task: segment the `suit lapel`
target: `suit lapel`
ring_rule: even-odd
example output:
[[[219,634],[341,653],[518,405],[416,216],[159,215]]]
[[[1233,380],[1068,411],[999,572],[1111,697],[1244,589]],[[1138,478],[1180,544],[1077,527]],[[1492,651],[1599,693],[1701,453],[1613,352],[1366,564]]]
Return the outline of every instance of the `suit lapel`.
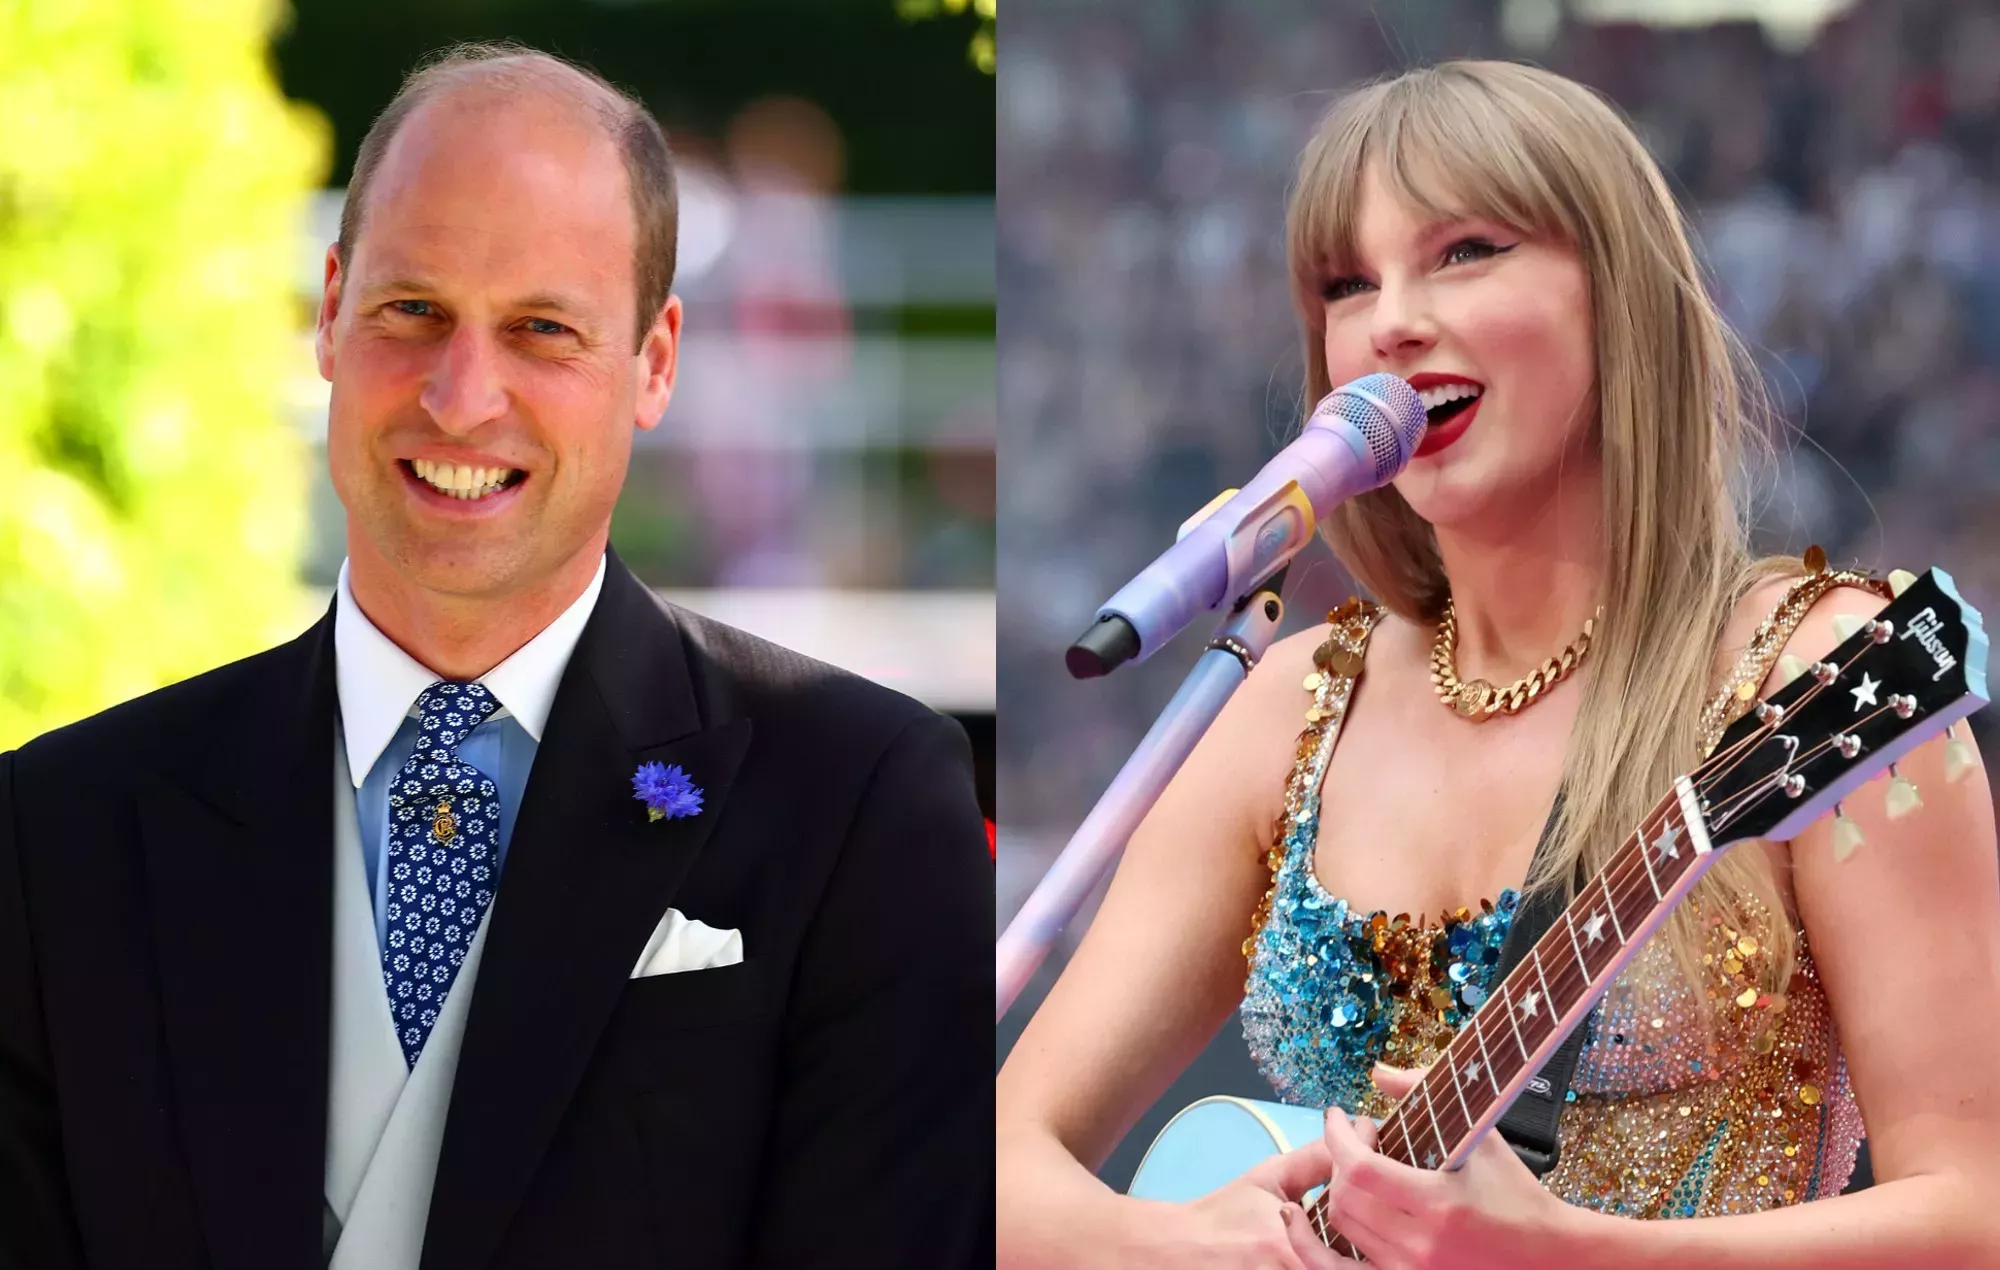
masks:
[[[750,740],[747,720],[703,726],[680,633],[653,598],[612,553],[601,594],[560,682],[517,818],[473,993],[438,1165],[422,1265],[427,1270],[484,1267],[539,1164],[637,956],[722,814],[728,788]],[[705,794],[704,810],[693,818],[651,822],[629,783],[638,764],[652,761],[681,765]]]
[[[216,1267],[231,1270],[317,1265],[320,1260],[331,952],[333,673],[332,610],[314,628],[257,663],[230,717],[214,721],[209,753],[183,778],[149,776],[142,781],[139,811],[168,1060],[202,1225]]]

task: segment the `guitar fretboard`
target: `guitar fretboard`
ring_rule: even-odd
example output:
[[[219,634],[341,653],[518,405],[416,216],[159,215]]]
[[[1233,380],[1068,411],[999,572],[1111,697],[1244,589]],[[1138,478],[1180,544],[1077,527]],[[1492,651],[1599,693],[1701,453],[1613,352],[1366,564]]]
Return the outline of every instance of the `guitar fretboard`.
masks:
[[[1961,601],[1948,575],[1933,570],[1902,583],[1895,602],[1871,620],[1857,623],[1824,659],[1804,668],[1729,727],[1708,759],[1661,800],[1466,1023],[1422,1079],[1386,1118],[1376,1136],[1379,1151],[1406,1164],[1434,1169],[1458,1167],[1714,861],[1711,832],[1723,847],[1757,838],[1787,840],[1904,754],[1984,703],[1987,642],[1978,612]],[[1310,1209],[1314,1225],[1334,1249],[1355,1255],[1351,1245],[1329,1227],[1323,1195]]]
[[[1683,787],[1660,802],[1604,869],[1596,874],[1459,1031],[1422,1080],[1381,1126],[1377,1147],[1395,1159],[1429,1168],[1455,1166],[1511,1103],[1513,1094],[1545,1063],[1580,1016],[1591,1007],[1706,866],[1709,847],[1690,787]]]

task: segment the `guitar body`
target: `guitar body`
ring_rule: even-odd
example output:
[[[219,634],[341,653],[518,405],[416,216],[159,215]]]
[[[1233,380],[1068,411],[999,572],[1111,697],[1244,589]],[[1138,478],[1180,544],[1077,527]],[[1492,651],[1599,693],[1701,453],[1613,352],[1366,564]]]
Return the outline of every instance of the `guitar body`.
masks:
[[[1318,1140],[1323,1134],[1323,1112],[1312,1108],[1215,1095],[1195,1102],[1178,1113],[1161,1131],[1142,1160],[1127,1191],[1134,1197],[1182,1203],[1212,1192],[1264,1160]]]

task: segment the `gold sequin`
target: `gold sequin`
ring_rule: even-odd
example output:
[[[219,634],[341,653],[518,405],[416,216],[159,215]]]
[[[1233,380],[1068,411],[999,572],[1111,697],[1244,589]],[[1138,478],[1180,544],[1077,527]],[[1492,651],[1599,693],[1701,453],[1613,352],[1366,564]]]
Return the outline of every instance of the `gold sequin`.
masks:
[[[1706,1216],[1770,1209],[1788,1189],[1791,1204],[1836,1193],[1845,1185],[1859,1133],[1859,1117],[1849,1093],[1819,1084],[1825,1110],[1799,1105],[1799,1085],[1827,1070],[1834,1039],[1830,1018],[1802,940],[1799,966],[1788,988],[1793,1007],[1781,1024],[1775,1016],[1739,1009],[1715,1017],[1715,1034],[1704,1039],[1699,1019],[1685,1014],[1703,995],[1676,983],[1669,955],[1649,949],[1627,970],[1600,1008],[1597,1049],[1587,1048],[1571,1088],[1578,1094],[1561,1123],[1562,1155],[1544,1185],[1568,1201],[1633,1217]],[[1647,983],[1642,996],[1667,1006],[1656,1013],[1674,1023],[1665,1036],[1645,1047],[1602,1043],[1651,1022],[1654,1008],[1637,1020],[1619,997]],[[1740,934],[1711,926],[1716,946],[1733,950]]]
[[[1308,692],[1316,692],[1321,686],[1324,681],[1320,673],[1316,672],[1306,675],[1303,681],[1303,689]]]
[[[1662,940],[1646,946],[1601,1002],[1559,1130],[1563,1151],[1542,1184],[1565,1201],[1634,1217],[1710,1216],[1761,1210],[1837,1194],[1851,1173],[1861,1125],[1823,991],[1801,935],[1795,969],[1783,993],[1764,993],[1743,959],[1765,952],[1771,941],[1769,917],[1752,902],[1740,908],[1740,932],[1713,913],[1697,914],[1709,946],[1701,952],[1708,983],[1686,985]],[[1379,950],[1377,982],[1403,1002],[1379,1048],[1382,1062],[1417,1067],[1435,1060],[1454,1030],[1434,1007],[1436,929],[1403,916],[1399,922],[1381,916],[1359,937]],[[1319,689],[1329,718],[1298,738],[1298,759],[1274,836],[1280,840],[1318,800],[1318,789],[1351,685],[1337,678]],[[1358,669],[1373,617],[1354,605],[1353,632],[1338,625],[1313,659],[1331,674],[1336,656]],[[1274,846],[1269,862],[1274,872],[1291,857]],[[1349,1111],[1385,1115],[1387,1104]],[[1255,922],[1266,921],[1269,905],[1260,905]]]

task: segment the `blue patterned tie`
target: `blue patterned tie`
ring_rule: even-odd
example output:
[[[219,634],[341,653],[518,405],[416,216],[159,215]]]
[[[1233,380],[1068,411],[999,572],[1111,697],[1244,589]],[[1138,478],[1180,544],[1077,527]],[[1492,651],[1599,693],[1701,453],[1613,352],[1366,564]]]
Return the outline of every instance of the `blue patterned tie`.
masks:
[[[499,707],[487,689],[477,682],[440,681],[427,688],[416,701],[422,725],[413,754],[398,773],[389,794],[388,885],[383,973],[398,1038],[408,1063],[414,1068],[494,892],[501,810],[494,781],[455,755],[464,738]]]

